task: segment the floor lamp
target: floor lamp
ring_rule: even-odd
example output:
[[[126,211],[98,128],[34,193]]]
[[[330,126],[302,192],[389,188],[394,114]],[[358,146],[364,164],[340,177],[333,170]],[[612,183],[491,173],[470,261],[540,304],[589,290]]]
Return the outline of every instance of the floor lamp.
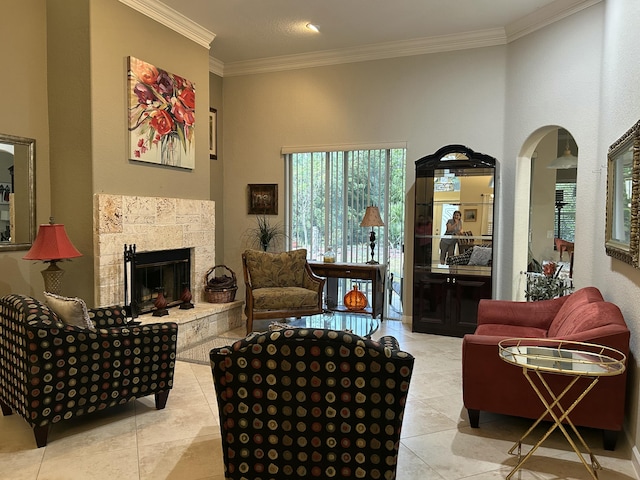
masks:
[[[44,224],[40,225],[37,236],[33,243],[31,248],[23,258],[27,260],[39,260],[49,264],[49,267],[41,271],[44,281],[45,291],[51,293],[60,294],[61,280],[65,271],[58,267],[57,261],[83,256],[73,245],[69,239],[62,224],[55,224],[52,217],[49,224]]]
[[[371,260],[366,263],[368,264],[378,264],[378,262],[374,260],[374,254],[376,237],[375,232],[373,227],[384,226],[378,207],[374,206],[370,206],[366,208],[365,215],[360,225],[362,227],[371,227],[370,238],[369,237],[371,252]]]

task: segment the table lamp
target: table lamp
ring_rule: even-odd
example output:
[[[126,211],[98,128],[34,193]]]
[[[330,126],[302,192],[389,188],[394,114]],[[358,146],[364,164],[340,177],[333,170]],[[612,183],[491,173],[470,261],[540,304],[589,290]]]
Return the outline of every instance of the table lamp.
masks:
[[[376,236],[373,227],[384,226],[378,207],[374,206],[368,206],[366,210],[364,217],[360,224],[361,227],[372,227],[369,238],[371,251],[371,260],[366,263],[368,264],[378,264],[378,262],[374,260],[374,253]]]
[[[44,280],[45,287],[45,291],[50,293],[59,294],[62,276],[64,275],[64,271],[58,267],[57,261],[83,256],[73,245],[69,239],[62,224],[55,224],[51,216],[49,224],[44,224],[40,225],[37,236],[33,243],[31,248],[23,258],[29,260],[40,260],[50,264],[49,267],[41,272]]]

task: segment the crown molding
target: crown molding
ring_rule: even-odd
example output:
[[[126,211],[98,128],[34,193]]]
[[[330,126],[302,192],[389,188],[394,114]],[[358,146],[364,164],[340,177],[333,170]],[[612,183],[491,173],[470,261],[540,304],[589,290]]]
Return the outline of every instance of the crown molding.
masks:
[[[506,35],[504,29],[497,28],[459,34],[438,36],[343,49],[322,51],[306,54],[296,54],[224,64],[223,76],[232,76],[280,71],[348,63],[360,62],[383,59],[485,47],[506,44]]]
[[[221,77],[223,76],[224,70],[224,66],[223,62],[211,56],[209,56],[209,72],[217,75]]]
[[[602,0],[557,0],[552,3],[540,8],[534,12],[506,26],[505,29],[508,43],[516,40],[585,9],[604,1]]]
[[[204,47],[210,50],[210,45],[216,35],[175,10],[165,5],[157,0],[118,0],[122,3],[178,33]]]

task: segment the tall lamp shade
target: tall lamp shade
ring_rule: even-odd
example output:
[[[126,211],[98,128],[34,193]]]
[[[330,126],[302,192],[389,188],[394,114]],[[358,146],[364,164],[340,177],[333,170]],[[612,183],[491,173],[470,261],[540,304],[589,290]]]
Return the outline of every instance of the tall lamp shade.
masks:
[[[40,225],[37,236],[33,243],[31,248],[23,258],[27,260],[38,260],[50,263],[49,267],[41,272],[44,280],[45,287],[45,291],[52,293],[59,294],[62,276],[64,275],[64,271],[57,266],[58,261],[83,256],[72,244],[67,235],[63,224],[54,224],[52,218],[49,224],[44,224]]]
[[[374,255],[376,236],[373,227],[384,226],[384,222],[382,221],[378,207],[374,206],[368,206],[366,210],[364,217],[360,224],[361,227],[371,227],[370,238],[371,260],[366,263],[371,264],[378,264],[378,262],[374,260]]]

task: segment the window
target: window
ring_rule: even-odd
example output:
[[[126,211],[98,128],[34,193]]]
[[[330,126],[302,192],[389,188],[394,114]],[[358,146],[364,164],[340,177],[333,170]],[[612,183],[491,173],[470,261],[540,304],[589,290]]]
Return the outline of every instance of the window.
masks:
[[[404,227],[406,148],[381,148],[379,149],[300,152],[285,152],[287,184],[286,219],[289,248],[307,248],[309,259],[320,260],[328,249],[332,249],[338,262],[364,263],[371,259],[369,237],[371,228],[359,227],[367,206],[374,205],[378,207],[385,227],[375,227],[376,241],[373,258],[380,263],[389,265],[389,270],[398,278],[402,277]]]
[[[576,183],[572,182],[557,182],[556,185],[556,237],[568,241],[573,242],[575,238],[576,193]]]

